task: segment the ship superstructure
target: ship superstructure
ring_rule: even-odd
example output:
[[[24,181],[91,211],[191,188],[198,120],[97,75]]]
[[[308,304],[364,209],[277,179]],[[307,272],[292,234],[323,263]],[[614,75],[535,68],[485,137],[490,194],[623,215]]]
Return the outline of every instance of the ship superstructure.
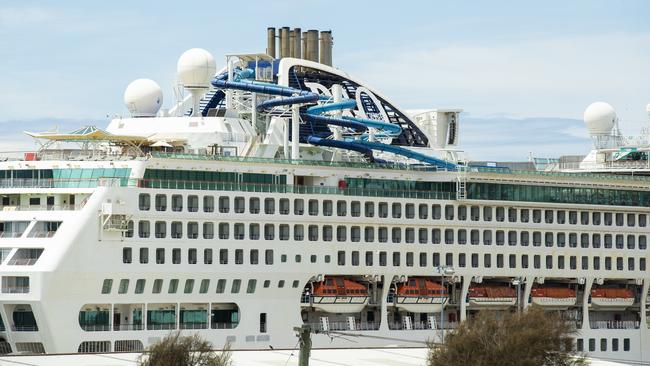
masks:
[[[596,357],[648,361],[650,277],[647,272],[650,184],[646,178],[583,174],[527,172],[468,166],[458,148],[460,109],[435,109],[411,117],[375,89],[331,66],[331,33],[312,31],[301,30],[280,29],[280,55],[276,59],[276,31],[270,28],[267,54],[227,55],[225,68],[217,70],[211,54],[196,48],[185,53],[178,62],[179,79],[186,93],[171,109],[162,111],[162,93],[154,82],[140,79],[128,87],[124,98],[132,116],[112,120],[106,129],[89,126],[72,132],[29,133],[44,143],[40,150],[21,159],[0,162],[0,255],[1,351],[44,353],[138,351],[175,329],[198,333],[218,346],[229,342],[234,349],[294,348],[296,340],[293,328],[307,323],[320,331],[353,334],[359,338],[313,336],[314,347],[345,347],[420,346],[480,311],[515,311],[535,304],[563,314],[580,330],[575,347]]]

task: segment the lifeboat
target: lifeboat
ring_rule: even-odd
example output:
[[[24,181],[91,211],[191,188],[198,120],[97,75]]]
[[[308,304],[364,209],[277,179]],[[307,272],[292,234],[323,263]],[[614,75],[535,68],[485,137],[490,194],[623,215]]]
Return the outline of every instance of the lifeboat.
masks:
[[[531,296],[533,304],[545,307],[565,307],[574,306],[577,301],[576,291],[574,289],[566,287],[539,286],[531,288]]]
[[[469,303],[471,306],[496,308],[512,306],[516,305],[517,297],[516,292],[512,287],[505,285],[488,285],[478,284],[476,285],[470,286],[468,293]]]
[[[438,283],[425,278],[410,278],[407,282],[397,284],[396,289],[394,302],[395,306],[408,312],[421,313],[431,313],[441,311],[449,297],[445,288]]]
[[[310,304],[321,311],[335,313],[349,313],[360,312],[369,303],[369,295],[368,288],[364,285],[344,277],[340,276],[326,276],[323,281],[314,283]]]
[[[596,288],[591,290],[591,304],[598,307],[617,308],[625,308],[633,305],[635,300],[634,292],[630,289],[626,288]]]

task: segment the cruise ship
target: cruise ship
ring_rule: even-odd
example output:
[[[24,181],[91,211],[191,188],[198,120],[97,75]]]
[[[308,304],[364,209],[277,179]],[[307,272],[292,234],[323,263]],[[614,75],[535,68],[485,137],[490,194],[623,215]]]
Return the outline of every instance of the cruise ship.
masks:
[[[421,347],[425,341],[437,341],[461,322],[482,311],[514,312],[534,305],[563,314],[579,331],[574,347],[592,357],[650,362],[650,277],[647,270],[650,185],[647,177],[596,172],[524,171],[472,164],[458,147],[461,109],[432,109],[409,114],[372,86],[332,66],[332,32],[269,27],[267,52],[227,55],[221,70],[211,53],[197,47],[182,54],[177,64],[178,86],[171,108],[163,108],[163,92],[153,80],[135,79],[123,93],[129,116],[114,119],[106,126],[82,126],[74,131],[28,132],[42,147],[19,158],[0,161],[0,353],[76,353],[140,351],[174,330],[202,335],[217,347],[227,343],[241,350],[293,349],[298,341],[293,327],[312,326],[314,348]],[[596,108],[589,115],[588,126],[602,129],[613,121],[608,108]]]

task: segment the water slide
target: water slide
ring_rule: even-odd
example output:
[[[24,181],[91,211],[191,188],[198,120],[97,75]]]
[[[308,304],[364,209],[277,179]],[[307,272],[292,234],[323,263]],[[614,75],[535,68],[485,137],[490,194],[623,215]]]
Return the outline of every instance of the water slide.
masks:
[[[211,82],[215,87],[225,89],[232,89],[286,97],[281,99],[274,99],[263,102],[256,106],[258,111],[265,111],[278,106],[286,106],[296,104],[314,103],[323,98],[317,93],[271,84],[254,82],[230,81],[224,79],[216,78]],[[307,142],[314,145],[345,149],[359,152],[372,159],[372,150],[384,151],[419,161],[452,171],[457,168],[456,164],[407,149],[402,147],[364,140],[353,140],[349,141],[329,139],[312,135],[307,137]],[[349,99],[339,102],[335,102],[308,108],[306,113],[300,113],[302,119],[314,123],[321,123],[350,128],[358,132],[365,132],[369,127],[384,130],[389,136],[401,133],[401,127],[390,123],[347,116],[340,118],[319,115],[329,111],[356,108],[356,101]]]

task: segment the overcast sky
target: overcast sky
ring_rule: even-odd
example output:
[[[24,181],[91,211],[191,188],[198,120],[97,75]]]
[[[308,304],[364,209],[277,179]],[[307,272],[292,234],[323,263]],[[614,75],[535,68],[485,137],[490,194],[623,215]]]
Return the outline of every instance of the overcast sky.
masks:
[[[121,96],[129,82],[140,77],[153,78],[163,87],[166,107],[172,103],[176,60],[186,48],[202,47],[213,53],[221,67],[226,53],[265,51],[266,26],[298,26],[304,29],[332,29],[334,36],[334,64],[378,89],[403,108],[456,107],[464,108],[461,140],[474,159],[523,160],[531,152],[539,156],[586,152],[590,145],[580,119],[584,108],[597,99],[611,103],[617,110],[625,134],[636,134],[648,123],[645,107],[650,101],[650,2],[646,1],[405,1],[248,1],[228,7],[217,1],[121,1],[91,2],[86,1],[44,2],[24,0],[0,2],[0,132],[0,150],[29,148],[34,145],[27,139],[18,137],[20,131],[46,129],[56,124],[67,127],[79,124],[106,125],[108,115],[126,115]]]

